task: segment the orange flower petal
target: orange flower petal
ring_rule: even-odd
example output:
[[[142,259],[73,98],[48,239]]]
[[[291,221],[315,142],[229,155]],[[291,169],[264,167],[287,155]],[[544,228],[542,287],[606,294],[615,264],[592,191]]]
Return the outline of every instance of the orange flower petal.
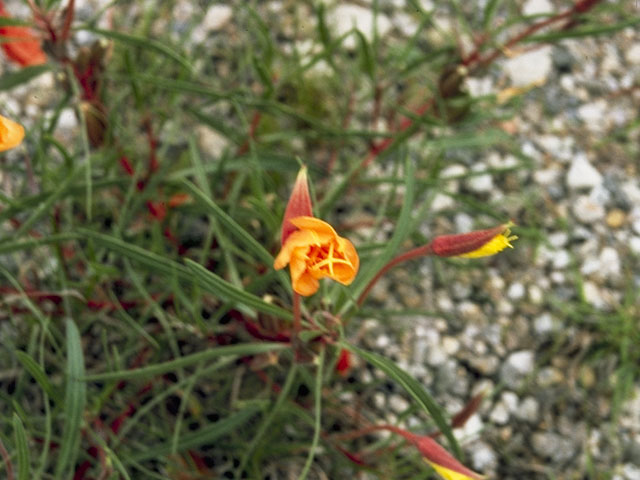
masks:
[[[19,124],[7,118],[0,115],[0,151],[4,151],[20,145],[24,137],[24,128]]]
[[[339,237],[331,225],[314,217],[303,216],[290,219],[292,225],[300,229],[289,235],[281,250],[274,261],[274,269],[282,269],[289,263],[293,289],[297,293],[304,296],[308,296],[316,292],[319,286],[318,279],[328,277],[346,285],[351,283],[357,273],[359,265],[359,259],[354,246],[349,240]]]

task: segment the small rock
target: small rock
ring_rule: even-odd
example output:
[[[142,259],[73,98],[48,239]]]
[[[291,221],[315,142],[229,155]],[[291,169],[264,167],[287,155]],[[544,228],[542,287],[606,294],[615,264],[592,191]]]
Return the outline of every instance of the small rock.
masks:
[[[552,255],[552,265],[554,269],[565,269],[570,264],[571,260],[570,255],[568,251],[563,249],[555,252]]]
[[[624,225],[626,218],[625,212],[621,210],[616,208],[608,212],[605,219],[606,222],[609,227],[617,229]]]
[[[537,376],[537,385],[543,388],[547,387],[561,383],[565,381],[564,376],[561,371],[554,367],[545,367],[540,370]]]
[[[388,402],[391,409],[396,413],[400,414],[408,410],[409,404],[406,399],[399,395],[395,394],[390,396]]]
[[[491,355],[482,356],[472,355],[468,360],[470,367],[478,372],[484,376],[489,376],[494,374],[497,370],[500,364],[498,357]]]
[[[622,475],[625,480],[636,480],[640,478],[640,466],[629,463],[622,466]]]
[[[547,0],[528,0],[524,5],[522,11],[523,15],[531,15],[548,14],[553,12],[554,8],[552,4]]]
[[[523,284],[519,282],[515,282],[510,285],[507,291],[507,295],[509,299],[514,300],[519,300],[523,298],[525,294],[525,288]]]
[[[516,417],[522,420],[533,424],[537,422],[539,418],[539,404],[537,400],[530,396],[524,399],[520,404],[516,412],[515,413]]]
[[[535,332],[539,335],[545,335],[553,331],[554,325],[552,317],[549,313],[544,313],[534,319],[533,326]]]
[[[509,419],[509,415],[508,411],[506,407],[502,402],[498,402],[494,408],[491,412],[489,416],[489,420],[494,424],[499,425],[504,425],[508,423]]]
[[[603,206],[586,195],[581,195],[574,202],[572,210],[576,218],[582,223],[589,224],[596,222],[604,218],[605,214],[605,210]]]
[[[625,55],[625,59],[628,63],[633,64],[640,64],[640,43],[635,43],[626,49]]]
[[[528,297],[532,304],[537,305],[541,305],[544,301],[544,294],[542,289],[537,285],[530,285],[528,289]]]
[[[617,250],[612,247],[607,246],[602,249],[599,259],[602,268],[599,273],[602,278],[615,278],[621,276],[621,261]]]
[[[594,282],[590,281],[585,281],[583,284],[583,294],[585,299],[589,304],[598,309],[602,309],[606,307],[606,303],[600,290],[598,286]]]
[[[474,445],[471,452],[471,461],[474,469],[483,472],[491,471],[496,469],[498,464],[498,457],[488,444],[482,442]]]
[[[494,188],[492,176],[488,173],[483,173],[485,174],[476,175],[469,177],[466,182],[466,186],[472,191],[478,193],[485,193],[490,191]],[[483,171],[487,168],[483,165],[474,165],[471,171]]]
[[[202,26],[208,31],[216,31],[222,29],[231,19],[233,15],[233,11],[230,6],[222,4],[217,4],[209,7],[202,21]]]
[[[590,164],[585,154],[579,154],[581,155],[576,155],[572,162],[566,177],[567,186],[571,189],[592,188],[602,183],[603,179],[602,175]]]
[[[221,156],[228,144],[228,139],[215,130],[205,125],[200,125],[195,128],[198,144],[204,155],[215,157]]]
[[[594,102],[585,104],[578,108],[577,115],[584,122],[587,129],[596,132],[602,131],[606,129],[606,125],[604,125],[603,119],[607,118],[606,114],[609,107],[604,100],[599,100]]]
[[[379,13],[374,16],[373,9],[351,4],[339,4],[328,16],[328,24],[334,28],[336,36],[341,36],[355,28],[362,33],[369,43],[373,38],[374,18],[378,37],[384,37],[392,27],[391,21],[386,15]],[[348,49],[355,49],[357,42],[354,35],[349,35],[343,43],[344,47]]]
[[[510,414],[515,413],[518,409],[518,396],[514,392],[506,391],[501,394],[501,401],[505,406]]]
[[[442,347],[445,353],[450,356],[458,352],[460,348],[460,343],[455,337],[445,336],[442,340]]]
[[[505,70],[510,79],[513,86],[528,86],[534,83],[544,83],[550,73],[552,68],[551,47],[546,46],[523,54],[507,60],[505,63]]]
[[[532,443],[534,451],[539,455],[545,458],[551,459],[555,462],[560,463],[569,460],[574,456],[575,450],[575,446],[569,438],[564,437],[552,432],[537,432],[532,435]]]
[[[517,388],[522,380],[532,373],[534,368],[534,352],[530,350],[522,350],[511,353],[503,365],[500,372],[501,378],[505,385],[511,388]]]

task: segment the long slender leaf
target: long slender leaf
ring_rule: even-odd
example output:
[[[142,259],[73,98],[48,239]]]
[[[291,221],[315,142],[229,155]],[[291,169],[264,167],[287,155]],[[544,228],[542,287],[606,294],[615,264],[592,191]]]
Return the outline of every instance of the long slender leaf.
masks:
[[[14,439],[17,451],[18,475],[17,480],[30,480],[30,459],[29,450],[27,442],[27,438],[25,430],[21,420],[17,413],[14,413],[13,419]]]
[[[239,428],[255,415],[261,407],[258,405],[250,404],[240,411],[212,424],[186,434],[181,437],[177,446],[177,451],[183,451],[188,449],[197,448],[205,444],[210,444],[219,438]],[[132,461],[140,461],[152,458],[159,458],[171,452],[172,445],[170,440],[166,442],[158,445],[153,445],[136,455],[123,459],[125,463]]]
[[[382,252],[369,260],[367,266],[363,268],[350,288],[354,298],[357,298],[364,290],[369,282],[388,261],[390,261],[397,252],[400,246],[410,233],[411,217],[411,213],[414,208],[415,184],[415,168],[413,163],[407,155],[405,162],[405,189],[403,205],[392,237]]]
[[[147,38],[111,30],[107,30],[87,27],[82,29],[107,37],[108,37],[128,45],[158,52],[177,62],[191,72],[193,68],[189,61],[164,43],[158,40],[151,38]]]
[[[203,361],[208,361],[218,357],[231,356],[239,357],[258,354],[288,348],[288,345],[281,343],[250,343],[218,347],[188,355],[168,361],[132,370],[124,370],[84,376],[81,380],[89,381],[121,380],[139,378],[147,378],[199,363]]]
[[[77,326],[72,319],[67,318],[66,325],[67,363],[66,372],[66,386],[64,410],[64,425],[62,438],[60,446],[60,451],[55,470],[55,478],[67,478],[65,474],[69,466],[73,466],[79,450],[83,415],[86,398],[86,385],[83,379],[85,368],[80,336]]]
[[[248,252],[267,265],[272,265],[274,260],[272,255],[257,241],[231,217],[225,212],[206,194],[191,182],[183,179],[182,183],[197,200],[204,204],[208,210],[220,223],[227,233],[234,237]]]
[[[342,341],[341,346],[351,351],[384,372],[390,377],[401,385],[411,396],[433,419],[440,431],[446,436],[450,446],[457,456],[460,457],[460,448],[445,417],[443,410],[426,390],[423,385],[412,377],[390,360],[378,354],[366,351]]]
[[[186,259],[185,262],[192,276],[193,281],[206,290],[214,294],[224,301],[233,303],[239,306],[244,306],[287,320],[292,320],[293,316],[290,312],[280,307],[269,303],[254,295],[234,286],[190,259]]]
[[[36,381],[47,395],[57,404],[60,402],[61,398],[54,386],[52,385],[41,366],[27,353],[23,351],[15,351],[16,355],[18,359],[23,366],[31,375]]]
[[[50,70],[50,66],[46,65],[37,65],[28,67],[22,68],[14,72],[4,74],[0,78],[0,91],[8,90],[16,86],[25,84],[34,78]]]
[[[58,199],[65,193],[81,170],[82,169],[77,169],[70,174],[50,196],[35,209],[29,217],[22,224],[14,234],[15,237],[19,237],[25,233],[43,214],[47,212]]]
[[[321,406],[322,396],[322,386],[323,370],[326,353],[326,349],[322,349],[318,358],[316,370],[316,375],[314,385],[314,433],[309,451],[303,470],[299,476],[299,480],[305,480],[311,467],[313,460],[315,456],[320,437],[322,412]]]

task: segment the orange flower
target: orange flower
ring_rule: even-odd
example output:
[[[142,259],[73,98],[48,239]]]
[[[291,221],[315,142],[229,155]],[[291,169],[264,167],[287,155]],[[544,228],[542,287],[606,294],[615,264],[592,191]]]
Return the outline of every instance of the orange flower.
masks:
[[[339,237],[331,225],[317,218],[308,216],[301,216],[287,220],[298,229],[289,235],[274,262],[274,268],[278,270],[289,264],[293,288],[296,293],[305,296],[309,296],[315,293],[319,287],[319,279],[327,277],[346,285],[350,284],[354,279],[359,267],[359,259],[355,248],[351,242],[343,237]]]
[[[21,26],[5,26],[0,28],[0,37],[7,37],[6,39],[0,38],[2,41],[1,46],[8,58],[22,66],[31,66],[45,63],[47,59],[46,55],[41,47],[38,39],[29,28]],[[0,3],[0,17],[11,18],[1,2]]]
[[[24,128],[19,124],[11,120],[0,115],[0,152],[16,147],[21,143],[24,137]]]

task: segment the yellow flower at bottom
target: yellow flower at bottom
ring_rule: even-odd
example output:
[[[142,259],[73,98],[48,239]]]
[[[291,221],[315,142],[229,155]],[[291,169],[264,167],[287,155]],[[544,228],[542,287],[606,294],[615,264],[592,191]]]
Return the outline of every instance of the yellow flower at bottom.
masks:
[[[309,296],[315,293],[319,287],[319,279],[327,277],[346,285],[350,284],[354,279],[359,267],[359,258],[353,244],[345,238],[338,236],[332,226],[318,218],[307,216],[301,216],[290,219],[291,223],[298,229],[288,236],[274,262],[274,267],[277,271],[289,264],[293,289],[297,293],[304,296]]]
[[[0,115],[0,152],[16,147],[21,143],[24,137],[24,128],[19,124],[7,118]]]

